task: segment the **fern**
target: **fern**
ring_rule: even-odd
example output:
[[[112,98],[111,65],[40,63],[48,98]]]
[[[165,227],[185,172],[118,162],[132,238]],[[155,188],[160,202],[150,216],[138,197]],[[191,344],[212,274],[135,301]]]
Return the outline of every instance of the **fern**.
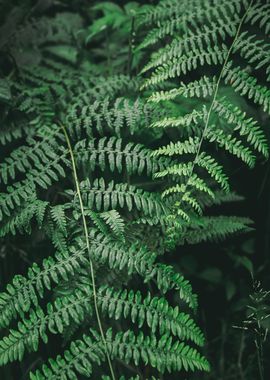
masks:
[[[185,350],[183,345],[178,343],[174,345],[165,337],[162,340],[158,341],[151,336],[144,336],[142,332],[136,336],[133,332],[129,330],[124,333],[120,332],[113,336],[111,330],[106,331],[106,338],[112,357],[122,359],[128,363],[133,362],[138,366],[140,357],[145,366],[149,363],[152,367],[156,367],[159,372],[163,372],[167,370],[195,369],[208,370],[208,365],[195,349],[189,347]],[[56,379],[63,375],[77,377],[76,372],[83,375],[90,376],[92,372],[92,363],[96,363],[100,364],[100,361],[104,361],[104,353],[100,344],[100,336],[93,330],[90,335],[84,335],[82,340],[75,341],[65,353],[64,357],[59,357],[55,360],[51,360],[50,366],[44,365],[43,370],[31,375],[30,379],[45,379],[47,378]]]
[[[122,8],[114,3],[100,3],[92,11],[101,11],[102,17],[94,16],[93,24],[87,28],[89,7],[82,2],[79,14],[64,12],[58,6],[40,16],[26,5],[31,17],[23,17],[4,43],[6,55],[14,58],[14,66],[7,75],[3,69],[0,81],[1,124],[0,141],[4,146],[0,167],[0,236],[16,246],[25,245],[31,261],[27,270],[23,265],[18,274],[9,273],[11,280],[0,294],[0,366],[16,361],[30,361],[30,379],[79,379],[83,377],[110,379],[139,379],[140,375],[131,378],[130,369],[137,374],[146,367],[143,376],[153,380],[165,372],[210,371],[209,363],[200,351],[206,340],[197,323],[198,298],[185,276],[167,263],[166,253],[177,246],[220,240],[237,233],[252,231],[252,223],[249,218],[211,214],[211,206],[243,199],[230,190],[230,176],[222,158],[228,153],[251,168],[255,165],[257,155],[268,159],[268,143],[256,113],[245,105],[253,102],[270,114],[269,88],[259,80],[263,74],[269,81],[269,47],[264,36],[269,30],[268,14],[269,6],[260,1],[255,4],[242,0],[162,0],[159,4],[141,6],[131,3]],[[43,344],[49,349],[53,343],[58,354],[53,360],[40,353],[43,363],[40,367],[35,355]],[[63,340],[68,349],[57,344]]]
[[[149,78],[145,80],[142,88],[151,87],[165,83],[170,79],[184,76],[191,71],[198,71],[199,66],[212,65],[221,65],[219,77],[203,77],[195,82],[183,83],[180,88],[175,88],[164,91],[155,92],[149,97],[149,101],[155,103],[181,101],[182,97],[190,98],[195,96],[201,99],[205,111],[201,113],[196,109],[180,118],[167,116],[161,121],[154,123],[152,127],[176,127],[193,125],[193,128],[186,128],[186,133],[190,136],[188,140],[173,142],[166,146],[158,148],[155,154],[169,156],[180,156],[193,154],[195,158],[185,164],[175,165],[169,169],[160,172],[159,176],[170,175],[174,181],[179,177],[183,179],[185,184],[176,185],[164,191],[163,195],[167,196],[180,192],[180,201],[176,201],[176,208],[185,220],[189,219],[187,211],[182,207],[185,203],[200,215],[202,211],[200,205],[194,196],[194,185],[199,179],[198,175],[194,180],[194,171],[202,167],[225,189],[228,190],[228,183],[222,167],[203,150],[204,142],[214,143],[237,157],[251,167],[255,166],[255,157],[251,149],[255,149],[265,157],[268,158],[268,145],[263,132],[254,119],[249,117],[237,106],[218,94],[220,90],[222,79],[242,95],[249,94],[249,98],[254,97],[256,102],[264,105],[264,111],[268,106],[267,92],[256,86],[256,81],[249,82],[252,89],[248,93],[247,84],[237,79],[237,84],[232,76],[233,54],[238,53],[244,59],[254,66],[254,70],[262,70],[266,65],[266,76],[268,72],[267,50],[268,46],[261,40],[257,41],[255,35],[249,35],[249,31],[242,30],[247,20],[251,20],[250,12],[253,12],[252,4],[242,4],[244,9],[241,17],[241,2],[229,5],[221,2],[214,12],[210,11],[205,19],[205,28],[200,27],[201,17],[194,12],[194,16],[198,23],[191,24],[189,29],[188,24],[182,25],[179,18],[179,25],[182,35],[181,39],[175,35],[175,31],[171,29],[172,41],[154,53],[151,62],[143,69],[142,73],[153,70]],[[204,1],[200,12],[205,12],[208,8],[208,2]],[[233,38],[231,45],[226,46],[227,37]],[[174,12],[172,17],[177,17],[177,9],[173,5]],[[244,136],[249,146],[245,146],[242,140]],[[201,135],[195,125],[202,128]],[[146,37],[146,47],[150,37]],[[219,14],[219,10],[223,10],[223,15]],[[219,119],[214,119],[216,113]],[[236,131],[242,138],[237,137]],[[236,69],[234,73],[241,73]],[[163,37],[161,32],[159,39]],[[199,137],[193,135],[199,133]]]

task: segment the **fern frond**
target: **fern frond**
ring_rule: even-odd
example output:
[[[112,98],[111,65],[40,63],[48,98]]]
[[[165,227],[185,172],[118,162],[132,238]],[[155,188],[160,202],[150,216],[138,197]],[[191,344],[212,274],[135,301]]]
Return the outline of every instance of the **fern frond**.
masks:
[[[8,326],[11,320],[16,317],[18,313],[22,315],[30,310],[31,305],[38,306],[38,298],[43,298],[46,290],[51,290],[53,286],[61,281],[66,281],[80,271],[82,267],[88,266],[88,259],[85,241],[78,240],[78,247],[70,247],[70,252],[62,251],[56,253],[55,258],[51,257],[44,259],[41,268],[36,264],[29,268],[26,278],[20,275],[15,276],[11,284],[7,285],[7,291],[0,294],[0,326],[4,327]],[[172,269],[160,264],[154,264],[157,255],[135,242],[129,246],[105,236],[101,233],[97,233],[93,230],[90,236],[90,249],[95,261],[101,265],[107,264],[110,269],[122,270],[126,268],[128,274],[137,273],[147,281],[156,279],[158,287],[164,292],[174,288],[179,292],[180,298],[194,308],[196,304],[196,298],[188,281],[182,276],[173,272]]]
[[[246,136],[247,142],[249,142],[252,147],[262,154],[267,158],[269,155],[268,149],[269,150],[266,138],[262,130],[258,125],[256,121],[252,118],[247,118],[245,113],[241,109],[234,105],[224,97],[217,99],[214,105],[214,111],[221,117],[225,118],[229,124],[235,125],[234,131],[239,131],[240,136]]]
[[[187,231],[182,230],[178,240],[178,244],[197,244],[201,242],[212,241],[218,241],[223,240],[229,236],[233,234],[247,232],[252,231],[252,227],[251,229],[250,226],[253,222],[248,218],[228,216],[220,216],[216,217],[212,216],[209,217],[205,216],[203,217],[199,217],[192,219],[188,226]]]
[[[182,163],[171,166],[164,170],[160,172],[157,172],[155,175],[156,178],[164,177],[169,175],[178,176],[188,176],[191,174],[193,163],[191,162],[187,162],[189,163]]]
[[[225,192],[229,192],[229,188],[228,177],[224,174],[222,166],[218,164],[214,158],[204,152],[203,152],[201,153],[200,153],[195,162],[197,165],[205,169],[212,178],[214,178],[217,183],[219,183],[222,188]]]
[[[243,145],[240,140],[230,134],[227,134],[220,129],[219,130],[212,126],[210,127],[204,137],[211,142],[215,142],[221,147],[225,149],[231,153],[231,154],[236,156],[244,162],[250,167],[254,167],[255,163],[255,157],[251,150]]]
[[[209,370],[209,364],[195,349],[178,342],[174,343],[165,335],[159,340],[152,336],[144,336],[142,332],[136,336],[132,331],[120,332],[113,336],[112,331],[108,330],[105,335],[107,344],[112,357],[122,359],[128,363],[131,361],[138,365],[141,360],[145,365],[149,364],[160,372],[185,369],[200,370]],[[72,343],[69,350],[66,350],[65,355],[55,361],[51,359],[50,366],[43,365],[42,372],[38,370],[35,374],[31,374],[31,380],[54,379],[60,379],[62,375],[71,376],[71,373],[74,379],[78,378],[74,371],[90,377],[93,362],[99,364],[104,360],[104,351],[99,334],[92,332],[90,336],[84,335],[82,340],[79,340]]]
[[[165,91],[153,92],[148,99],[149,102],[153,102],[157,103],[161,101],[172,100],[178,96],[182,96],[186,98],[201,97],[206,98],[204,97],[212,96],[214,92],[216,84],[216,77],[211,78],[204,76],[200,79],[186,84],[182,82],[180,88],[175,88],[171,90]]]
[[[91,313],[91,306],[89,296],[78,290],[70,296],[56,299],[53,304],[48,303],[46,313],[39,307],[35,310],[30,311],[29,318],[19,322],[17,330],[10,329],[10,334],[0,341],[0,365],[4,365],[15,360],[21,361],[26,349],[30,352],[38,350],[40,338],[46,343],[48,342],[47,330],[53,334],[62,333],[65,327],[70,323],[70,319],[75,320],[78,324],[83,320],[85,313]]]
[[[179,76],[184,75],[191,71],[196,69],[200,66],[202,66],[206,64],[211,65],[217,65],[223,63],[228,53],[228,50],[225,44],[221,44],[221,46],[208,47],[204,49],[197,49],[186,54],[182,55],[180,59],[176,58],[172,59],[171,63],[165,63],[157,68],[151,76],[144,83],[143,88],[159,84],[165,81]]]
[[[143,68],[142,73],[161,65],[165,64],[167,62],[172,60],[179,59],[184,55],[188,55],[190,51],[196,52],[197,51],[203,50],[204,47],[217,44],[219,39],[224,40],[228,37],[232,37],[235,33],[237,24],[239,21],[239,17],[234,15],[235,19],[226,20],[222,20],[222,19],[217,22],[211,22],[210,25],[201,25],[194,33],[192,30],[188,30],[185,37],[175,38],[172,42],[161,49],[156,53],[154,53],[152,58],[148,64]]]
[[[102,137],[107,130],[120,138],[124,127],[129,129],[131,136],[136,132],[143,121],[143,114],[147,120],[148,113],[139,97],[133,101],[123,98],[116,98],[112,104],[111,99],[105,96],[105,99],[97,100],[90,105],[89,104],[85,105],[79,101],[74,104],[70,109],[66,118],[66,124],[71,134],[80,138],[83,130],[91,138],[93,134],[93,130],[96,130]]]
[[[150,127],[155,128],[164,128],[171,127],[173,128],[184,127],[183,129],[188,131],[196,129],[196,127],[199,123],[201,121],[205,118],[206,114],[206,109],[204,108],[201,110],[194,110],[190,113],[180,117],[169,117],[171,118],[166,117],[160,120],[153,123],[152,123]]]
[[[36,198],[35,192],[31,193],[28,199],[22,203],[20,207],[16,207],[16,211],[11,214],[10,217],[5,217],[0,225],[0,237],[3,237],[9,234],[15,235],[18,231],[21,233],[31,233],[31,221],[35,218],[40,229],[43,224],[45,214],[49,204],[49,202],[40,200]]]
[[[62,251],[56,252],[55,257],[49,257],[43,260],[41,268],[35,263],[28,271],[25,277],[18,275],[13,278],[12,283],[8,285],[6,291],[0,294],[0,327],[8,326],[11,320],[16,317],[19,312],[20,316],[29,311],[31,305],[38,306],[38,298],[43,298],[46,290],[50,290],[61,281],[66,281],[85,266],[87,267],[88,263],[86,247],[84,241],[79,240],[77,246],[71,246],[69,251]],[[137,273],[146,279],[154,276],[155,270],[152,266],[156,258],[156,254],[137,244],[125,245],[121,242],[116,241],[93,230],[90,235],[91,251],[97,263],[101,265],[107,264],[110,269],[114,269],[121,270],[125,267],[128,274]]]
[[[92,185],[87,181],[83,182],[81,185],[84,203],[88,208],[92,209],[94,208],[98,211],[107,211],[111,209],[126,208],[130,211],[135,208],[146,215],[159,215],[166,212],[166,207],[162,202],[158,194],[147,192],[134,186],[123,183],[116,184],[114,181],[109,182],[107,186],[103,178],[95,180]]]
[[[16,172],[23,173],[27,173],[28,169],[39,168],[43,165],[47,164],[49,160],[57,158],[57,150],[56,148],[59,143],[60,142],[56,140],[56,136],[61,142],[61,135],[57,126],[51,126],[49,127],[44,127],[42,131],[39,131],[37,137],[44,137],[39,140],[31,138],[29,137],[27,141],[29,145],[21,146],[17,149],[13,150],[10,156],[6,158],[4,162],[0,164],[0,179],[7,185],[9,178],[15,180]]]
[[[65,214],[65,209],[64,205],[57,205],[52,207],[51,207],[50,211],[52,219],[55,223],[57,227],[58,230],[64,234],[65,237],[67,234],[67,222]]]
[[[167,36],[171,36],[178,32],[185,32],[190,30],[193,28],[199,28],[200,23],[210,23],[215,21],[222,20],[221,22],[231,24],[233,17],[239,13],[241,8],[241,2],[238,0],[234,0],[229,3],[223,0],[221,1],[212,1],[211,3],[201,0],[203,1],[184,1],[180,4],[176,1],[163,1],[151,11],[151,8],[145,12],[144,22],[149,23],[157,23],[158,27],[151,30],[140,45],[140,49],[147,47],[154,44],[161,39]]]
[[[118,211],[114,210],[104,212],[100,214],[100,216],[105,222],[116,237],[122,239],[120,240],[124,240],[124,234],[125,226],[124,221]]]
[[[234,67],[230,63],[224,72],[224,79],[226,83],[232,86],[235,91],[240,93],[240,95],[249,97],[247,99],[252,99],[254,103],[262,106],[264,111],[270,114],[270,89],[267,87],[259,84],[256,78],[252,76],[247,72],[239,67]]]
[[[234,47],[234,52],[239,52],[239,54],[251,64],[253,65],[255,69],[259,69],[265,66],[266,74],[266,80],[269,81],[270,79],[270,45],[265,43],[264,40],[260,40],[257,35],[251,35],[247,32],[243,32],[239,37]]]
[[[16,207],[20,206],[23,200],[26,201],[35,192],[36,187],[39,187],[43,189],[47,189],[53,182],[58,181],[60,177],[65,177],[65,172],[64,167],[70,164],[69,163],[66,158],[67,150],[63,148],[61,149],[59,148],[58,154],[52,159],[47,161],[45,165],[40,162],[36,163],[36,167],[28,171],[25,179],[19,182],[14,183],[12,186],[7,186],[7,193],[1,193],[2,203],[0,206],[0,222],[4,215],[10,216],[12,211],[16,209]]]
[[[23,123],[22,124],[14,125],[15,124],[6,126],[1,129],[0,140],[0,144],[2,145],[6,145],[11,142],[19,139],[23,136],[24,128],[25,130],[25,125],[22,125]]]
[[[108,312],[110,317],[117,320],[122,316],[125,318],[130,317],[133,323],[137,322],[140,329],[146,323],[154,335],[158,329],[160,334],[165,334],[169,329],[172,334],[182,340],[190,340],[200,346],[204,344],[204,338],[202,333],[188,314],[182,313],[180,312],[178,307],[173,307],[169,305],[165,298],[152,297],[149,292],[144,299],[139,291],[135,292],[131,290],[116,291],[112,288],[104,287],[99,290],[98,296],[102,312]]]
[[[212,198],[208,197],[203,194],[200,195],[199,199],[200,203],[203,208],[208,207],[212,207],[210,206],[216,205],[218,206],[224,203],[227,203],[243,201],[245,199],[244,197],[233,192],[228,191],[226,192],[222,190],[218,190],[214,191],[214,198]]]
[[[246,23],[251,23],[251,25],[258,23],[260,28],[264,30],[266,34],[268,34],[270,30],[270,21],[269,23],[270,17],[270,8],[269,4],[259,0],[254,4],[253,4],[248,13],[246,19]]]
[[[193,138],[189,137],[190,138],[182,142],[179,141],[175,143],[172,142],[166,146],[157,149],[157,150],[153,151],[153,156],[157,156],[161,155],[170,156],[186,154],[195,154],[197,150],[199,139],[198,137]]]
[[[79,141],[74,148],[74,153],[78,163],[81,163],[85,165],[92,171],[94,170],[97,164],[102,171],[109,168],[112,172],[116,170],[121,174],[125,169],[129,175],[136,174],[140,175],[145,171],[149,177],[154,174],[153,173],[162,168],[167,164],[167,161],[162,159],[154,159],[151,154],[151,150],[146,148],[141,144],[136,144],[131,142],[125,145],[122,139],[118,139],[114,137],[108,138],[104,137],[96,141],[95,139],[87,141],[85,140]]]
[[[187,280],[180,274],[174,271],[173,267],[163,264],[158,263],[155,267],[157,284],[161,291],[165,293],[170,290],[173,289],[179,292],[180,299],[187,303],[191,308],[196,310],[198,304],[197,300],[197,296],[193,293],[192,288],[188,280]]]

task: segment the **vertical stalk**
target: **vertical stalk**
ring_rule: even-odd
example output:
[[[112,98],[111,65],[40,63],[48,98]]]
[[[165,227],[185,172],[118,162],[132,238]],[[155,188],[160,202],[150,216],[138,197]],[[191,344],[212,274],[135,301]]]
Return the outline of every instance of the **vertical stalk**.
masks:
[[[73,151],[69,137],[65,127],[62,123],[61,126],[65,137],[69,152],[72,165],[73,177],[74,177],[75,185],[79,201],[80,206],[84,232],[87,249],[89,260],[90,269],[92,285],[93,289],[93,294],[94,306],[97,320],[99,329],[104,346],[108,364],[110,369],[111,375],[113,380],[116,380],[109,353],[108,348],[103,329],[98,307],[97,301],[97,297],[95,276],[93,263],[90,250],[90,245],[88,229],[86,220],[84,212],[84,208],[82,198],[78,177],[77,172]]]
[[[131,21],[131,26],[129,38],[129,47],[128,56],[128,60],[127,71],[130,78],[131,76],[132,67],[133,55],[133,39],[135,23],[135,16],[132,16]]]

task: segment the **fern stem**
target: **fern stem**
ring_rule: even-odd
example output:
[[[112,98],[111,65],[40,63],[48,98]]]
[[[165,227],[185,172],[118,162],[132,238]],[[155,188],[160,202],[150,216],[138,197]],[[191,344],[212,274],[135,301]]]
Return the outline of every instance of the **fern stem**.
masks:
[[[94,268],[90,250],[90,245],[88,229],[86,220],[84,212],[84,208],[82,198],[78,177],[74,155],[70,140],[67,132],[65,126],[61,123],[60,125],[64,133],[70,156],[72,165],[72,169],[76,188],[80,206],[84,232],[87,250],[88,251],[90,268],[91,278],[93,289],[93,298],[95,311],[99,329],[104,346],[108,364],[110,369],[111,375],[113,380],[116,380],[112,364],[109,353],[108,348],[103,329],[99,311],[98,307],[96,286]]]
[[[129,40],[128,60],[127,71],[127,73],[131,79],[132,66],[133,58],[133,43],[134,33],[135,21],[135,17],[136,16],[132,15],[131,20],[131,24]]]
[[[227,64],[235,44],[239,36],[242,26],[247,15],[252,5],[254,0],[251,0],[247,9],[239,23],[235,36],[229,49],[226,56],[222,67],[220,73],[218,77],[210,107],[209,108],[206,118],[205,125],[202,134],[201,138],[198,144],[198,148],[194,159],[192,168],[191,169],[189,178],[187,182],[186,187],[189,185],[190,178],[191,178],[194,171],[195,166],[200,153],[203,141],[207,131],[208,131],[210,119],[217,97],[219,89],[220,84]]]

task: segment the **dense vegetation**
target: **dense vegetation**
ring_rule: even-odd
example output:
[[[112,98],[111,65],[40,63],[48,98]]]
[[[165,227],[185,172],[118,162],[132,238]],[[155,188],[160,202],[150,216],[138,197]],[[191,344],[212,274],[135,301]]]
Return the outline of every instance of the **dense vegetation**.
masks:
[[[267,333],[270,326],[269,277],[269,182],[270,48],[270,2],[261,0],[172,0],[129,2],[42,0],[2,1],[0,47],[1,76],[0,81],[1,128],[0,193],[1,285],[0,302],[0,375],[3,380],[80,379],[212,379],[237,380],[266,379],[270,360],[265,353],[269,346]]]

